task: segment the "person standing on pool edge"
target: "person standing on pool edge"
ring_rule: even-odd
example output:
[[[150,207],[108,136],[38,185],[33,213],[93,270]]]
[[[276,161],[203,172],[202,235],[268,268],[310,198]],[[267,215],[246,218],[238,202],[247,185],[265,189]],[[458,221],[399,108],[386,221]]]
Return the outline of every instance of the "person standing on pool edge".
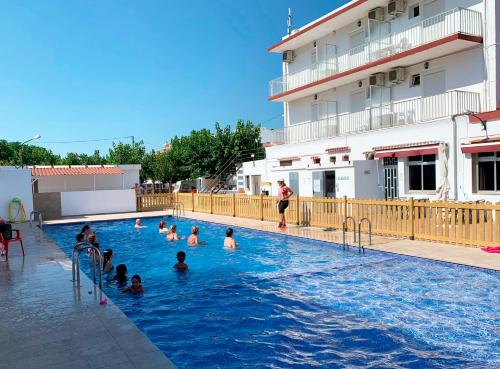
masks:
[[[285,179],[281,179],[277,181],[279,186],[278,193],[278,199],[277,203],[279,214],[280,219],[279,228],[286,228],[285,210],[289,205],[289,199],[294,193],[285,183]]]

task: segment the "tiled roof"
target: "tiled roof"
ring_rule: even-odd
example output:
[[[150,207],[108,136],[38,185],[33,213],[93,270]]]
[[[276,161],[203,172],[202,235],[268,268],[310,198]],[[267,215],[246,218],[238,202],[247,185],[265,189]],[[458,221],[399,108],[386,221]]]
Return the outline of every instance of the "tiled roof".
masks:
[[[54,176],[64,176],[87,175],[105,175],[120,174],[124,174],[125,172],[115,166],[60,166],[50,167],[46,166],[38,167],[36,166],[31,168],[32,174],[33,177]]]
[[[331,153],[348,152],[350,151],[350,147],[348,146],[343,146],[341,147],[335,147],[329,148],[324,151],[326,151],[331,154]]]

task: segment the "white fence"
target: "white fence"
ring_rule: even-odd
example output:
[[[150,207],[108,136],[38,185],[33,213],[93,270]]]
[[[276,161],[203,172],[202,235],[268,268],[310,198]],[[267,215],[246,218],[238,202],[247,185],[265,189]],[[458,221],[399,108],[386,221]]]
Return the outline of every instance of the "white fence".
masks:
[[[294,143],[310,141],[376,129],[398,126],[448,117],[468,110],[476,112],[480,110],[480,93],[454,90],[443,94],[401,101],[370,108],[359,112],[338,114],[316,121],[292,125],[280,130],[273,130],[273,142]]]
[[[270,96],[274,96],[323,79],[367,64],[446,37],[458,33],[482,36],[481,13],[468,9],[456,8],[426,19],[418,24],[399,32],[388,34],[352,49],[343,54],[312,64],[301,70],[270,81]]]
[[[132,212],[136,211],[136,197],[135,190],[131,189],[125,190],[114,190],[84,191],[61,192],[61,216],[96,214],[127,212]]]

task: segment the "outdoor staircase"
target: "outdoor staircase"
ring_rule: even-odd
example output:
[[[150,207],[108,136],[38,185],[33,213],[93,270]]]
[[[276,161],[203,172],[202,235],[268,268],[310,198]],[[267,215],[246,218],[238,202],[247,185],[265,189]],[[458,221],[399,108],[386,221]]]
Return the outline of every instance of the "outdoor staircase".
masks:
[[[244,162],[255,160],[259,160],[265,158],[265,153],[255,150],[244,150],[230,156],[215,174],[206,178],[206,184],[199,189],[198,192],[203,193],[221,193],[234,191],[236,186],[232,184],[232,180],[236,175],[238,171],[242,168]]]

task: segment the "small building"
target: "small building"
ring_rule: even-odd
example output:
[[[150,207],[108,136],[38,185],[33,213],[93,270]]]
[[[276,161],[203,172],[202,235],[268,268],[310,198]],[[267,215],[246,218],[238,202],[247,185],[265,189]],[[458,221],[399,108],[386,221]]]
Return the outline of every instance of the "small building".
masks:
[[[53,219],[65,216],[136,211],[136,196],[134,188],[135,184],[139,182],[140,165],[93,165],[85,166],[75,165],[73,166],[37,166],[31,167],[31,179],[33,191],[34,209],[41,212],[45,219]]]

